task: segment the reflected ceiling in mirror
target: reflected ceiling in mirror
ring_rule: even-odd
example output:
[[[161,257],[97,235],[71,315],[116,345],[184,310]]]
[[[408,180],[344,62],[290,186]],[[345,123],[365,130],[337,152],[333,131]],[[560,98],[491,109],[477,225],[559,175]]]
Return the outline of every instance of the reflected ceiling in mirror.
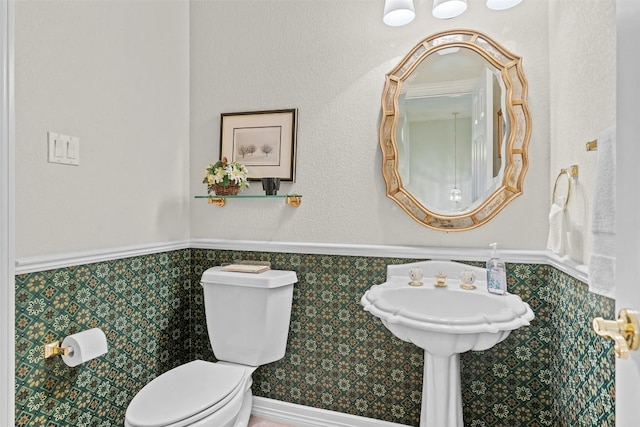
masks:
[[[491,219],[514,198],[521,194],[524,177],[528,167],[527,149],[531,130],[531,122],[527,104],[527,83],[521,67],[521,59],[481,33],[468,30],[457,30],[433,35],[423,40],[387,75],[382,100],[382,116],[380,128],[380,142],[383,153],[383,175],[387,188],[387,195],[394,200],[416,221],[430,228],[459,231],[478,227]]]

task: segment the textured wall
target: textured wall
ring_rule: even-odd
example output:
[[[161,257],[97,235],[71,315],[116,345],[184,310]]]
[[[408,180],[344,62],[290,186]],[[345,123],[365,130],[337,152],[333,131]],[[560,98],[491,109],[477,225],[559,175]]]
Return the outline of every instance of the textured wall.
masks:
[[[47,255],[186,239],[188,234],[189,54],[188,2],[160,0],[142,1],[121,1],[47,0],[15,2],[15,36],[16,258]],[[47,131],[80,137],[80,166],[64,166],[47,163]]]
[[[597,152],[586,152],[585,143],[597,138],[600,132],[616,123],[616,39],[615,0],[564,0],[549,3],[549,55],[551,82],[550,103],[552,113],[550,119],[551,141],[550,194],[560,169],[576,164],[580,166],[580,178],[574,182],[568,212],[571,223],[571,246],[567,253],[572,259],[588,264],[591,251],[591,208]],[[559,196],[566,194],[566,182],[562,178],[558,192]]]
[[[191,236],[197,238],[216,238],[248,240],[469,247],[486,247],[490,242],[499,241],[502,248],[541,249],[545,247],[548,209],[549,141],[548,0],[528,1],[509,11],[489,11],[481,1],[469,2],[468,12],[454,20],[444,21],[433,19],[427,2],[417,3],[417,19],[406,27],[390,28],[380,22],[384,1],[338,0],[312,1],[284,0],[251,1],[221,0],[216,1],[194,0],[191,6],[191,195],[205,194],[202,176],[205,166],[219,156],[219,119],[220,113],[298,107],[299,114],[297,183],[282,185],[282,192],[298,192],[304,195],[301,207],[294,211],[280,203],[268,203],[263,200],[235,201],[221,209],[213,208],[201,200],[191,200]],[[523,66],[530,86],[529,99],[533,120],[530,166],[524,185],[524,193],[487,225],[465,233],[447,233],[427,229],[408,217],[397,204],[386,197],[381,171],[381,154],[378,141],[380,106],[384,77],[416,43],[433,32],[468,27],[484,32],[524,58]],[[263,193],[259,185],[254,184],[249,193]]]

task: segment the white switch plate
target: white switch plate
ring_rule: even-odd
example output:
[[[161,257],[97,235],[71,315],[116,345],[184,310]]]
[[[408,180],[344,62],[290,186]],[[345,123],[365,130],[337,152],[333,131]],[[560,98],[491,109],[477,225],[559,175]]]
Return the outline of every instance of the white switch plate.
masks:
[[[79,138],[71,136],[50,132],[48,132],[48,161],[52,163],[74,165],[79,165]]]

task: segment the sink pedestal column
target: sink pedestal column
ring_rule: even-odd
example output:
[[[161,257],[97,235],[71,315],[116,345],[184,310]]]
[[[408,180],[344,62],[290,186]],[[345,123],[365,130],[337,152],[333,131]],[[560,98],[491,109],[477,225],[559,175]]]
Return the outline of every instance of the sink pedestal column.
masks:
[[[459,361],[460,357],[458,353],[448,356],[434,356],[425,351],[424,356],[424,371],[420,427],[463,427],[462,400],[461,393]]]

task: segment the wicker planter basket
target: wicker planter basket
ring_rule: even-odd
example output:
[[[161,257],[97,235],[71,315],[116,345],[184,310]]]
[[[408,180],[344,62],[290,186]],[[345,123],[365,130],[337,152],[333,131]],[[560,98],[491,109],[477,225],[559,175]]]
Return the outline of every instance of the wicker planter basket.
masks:
[[[218,184],[213,184],[213,187],[216,195],[222,196],[237,195],[239,191],[239,185],[235,183],[230,183],[230,185],[226,186],[222,186]]]

